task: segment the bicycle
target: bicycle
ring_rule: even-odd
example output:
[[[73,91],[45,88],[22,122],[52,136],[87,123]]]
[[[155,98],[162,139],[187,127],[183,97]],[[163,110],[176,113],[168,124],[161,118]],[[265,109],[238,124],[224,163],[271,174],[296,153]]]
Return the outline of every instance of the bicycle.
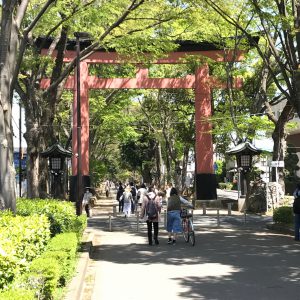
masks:
[[[183,236],[186,243],[190,242],[193,247],[195,244],[195,235],[193,221],[192,222],[193,214],[191,213],[189,213],[187,208],[182,208],[181,211],[181,217],[182,221],[181,221],[183,232]]]

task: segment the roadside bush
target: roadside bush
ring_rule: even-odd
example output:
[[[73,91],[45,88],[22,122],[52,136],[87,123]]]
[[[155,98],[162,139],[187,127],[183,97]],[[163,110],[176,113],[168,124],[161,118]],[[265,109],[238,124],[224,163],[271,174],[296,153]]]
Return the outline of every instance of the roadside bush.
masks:
[[[36,299],[34,291],[30,290],[20,289],[10,289],[12,290],[7,290],[0,293],[0,300],[32,300]]]
[[[64,234],[60,234],[54,237],[49,243],[47,247],[47,251],[63,251],[67,253],[68,255],[68,259],[72,260],[76,257],[76,253],[78,248],[78,242],[77,237],[75,233],[66,233]]]
[[[50,226],[51,236],[55,236],[57,234],[65,232],[77,232],[80,237],[87,224],[87,219],[85,215],[78,217],[76,216],[75,211],[74,204],[70,202],[52,199],[17,199],[17,215],[27,216],[35,214],[44,214],[49,218]]]
[[[292,207],[287,206],[284,206],[274,209],[273,216],[273,221],[276,223],[289,224],[293,224],[294,220],[293,210]]]
[[[10,213],[2,213],[0,216],[0,289],[6,288],[13,281],[14,277],[23,272],[32,260],[43,252],[50,238],[49,223],[48,219],[44,215],[39,216],[37,215],[28,217],[14,216]]]
[[[76,256],[78,247],[78,241],[75,233],[65,233],[54,236],[50,241],[45,252],[39,257],[32,261],[27,273],[20,276],[12,283],[15,288],[22,288],[35,291],[36,296],[40,299],[54,299],[60,287],[64,287],[73,274],[75,269]]]
[[[225,183],[224,182],[220,182],[219,184],[219,188],[222,189],[231,190],[233,186],[233,184],[229,182]]]
[[[77,237],[75,233],[63,233],[65,234],[60,234],[54,237],[49,243],[47,247],[47,251],[45,252],[44,256],[53,258],[57,259],[60,263],[61,270],[61,274],[60,281],[61,285],[64,285],[66,281],[70,278],[73,273],[75,265],[76,260],[76,256],[78,248],[78,241]]]
[[[70,278],[70,274],[72,274],[73,268],[69,269],[70,267],[70,263],[68,259],[68,253],[61,251],[45,251],[41,257],[41,258],[52,259],[53,259],[58,262],[59,272],[60,275],[59,280],[59,286],[64,286],[69,278]]]
[[[78,247],[80,241],[84,230],[87,224],[87,217],[84,215],[77,217],[75,213],[75,209],[72,203],[64,201],[32,199],[18,199],[17,204],[17,215],[15,216],[10,212],[0,212],[0,290],[0,299],[36,299],[31,297],[34,291],[35,296],[39,299],[54,299],[59,296],[57,294],[74,273]],[[12,290],[16,290],[14,295]]]
[[[23,278],[26,278],[25,281],[32,290],[35,290],[37,295],[38,295],[38,299],[53,299],[53,295],[54,295],[57,287],[60,276],[60,271],[59,262],[53,258],[40,257],[34,260],[30,266],[29,271]]]

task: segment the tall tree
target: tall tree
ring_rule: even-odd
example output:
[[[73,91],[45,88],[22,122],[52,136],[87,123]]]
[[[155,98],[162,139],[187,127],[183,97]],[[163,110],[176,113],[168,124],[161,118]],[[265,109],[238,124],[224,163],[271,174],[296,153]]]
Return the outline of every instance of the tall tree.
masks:
[[[0,134],[3,139],[4,145],[0,161],[8,167],[1,168],[0,174],[1,198],[5,208],[14,208],[15,195],[14,190],[14,178],[12,160],[12,138],[10,105],[14,88],[18,92],[26,108],[28,132],[26,136],[30,160],[29,192],[31,197],[38,196],[40,192],[45,190],[45,177],[40,176],[40,169],[45,169],[45,163],[40,163],[38,153],[55,139],[52,127],[56,106],[61,94],[64,80],[74,68],[75,60],[66,66],[62,66],[62,56],[68,35],[79,29],[89,31],[94,38],[94,42],[80,53],[81,58],[88,56],[99,47],[109,48],[113,47],[124,54],[135,53],[153,49],[158,53],[167,47],[168,43],[161,43],[164,30],[169,26],[164,26],[176,16],[180,16],[185,9],[179,5],[173,5],[163,0],[150,1],[142,0],[114,1],[57,1],[51,0],[45,1],[24,0],[20,1],[3,1],[1,24],[1,92],[3,105],[0,112],[4,116]],[[37,57],[36,37],[42,33],[51,36],[56,36],[50,48],[50,53],[58,45],[58,55],[52,67]],[[24,52],[32,46],[31,51],[26,53],[32,57],[33,65],[23,69],[24,73],[20,76],[20,68],[24,61]],[[44,91],[39,90],[40,79],[46,74],[50,75],[51,85]],[[156,29],[160,38],[155,41],[145,38],[152,36]],[[51,72],[46,73],[50,67]],[[3,75],[7,76],[5,81]]]
[[[8,209],[15,210],[15,173],[13,163],[13,148],[12,133],[11,110],[13,92],[16,79],[19,73],[20,63],[19,57],[23,55],[27,38],[40,19],[44,12],[46,12],[54,0],[49,0],[44,2],[33,19],[22,28],[24,18],[29,2],[28,0],[19,1],[13,0],[2,0],[1,19],[0,46],[0,94],[1,98],[0,113],[0,190],[0,203],[1,209]],[[23,43],[20,39],[21,34],[23,38]]]
[[[284,160],[286,149],[285,139],[287,134],[285,128],[285,126],[292,117],[295,110],[300,118],[300,74],[299,70],[300,56],[300,34],[299,30],[300,22],[300,3],[296,0],[269,0],[265,1],[249,0],[245,0],[239,1],[234,10],[229,10],[227,4],[232,7],[232,3],[221,1],[216,1],[206,0],[201,3],[197,1],[193,1],[196,5],[200,5],[204,2],[212,9],[220,15],[242,35],[255,46],[258,54],[262,60],[262,68],[260,88],[257,92],[256,98],[260,101],[266,113],[270,119],[276,125],[272,136],[274,141],[273,160]],[[268,78],[271,78],[277,89],[277,93],[274,97],[270,99],[266,83]],[[272,103],[281,101],[285,104],[279,117],[276,117],[272,112]],[[279,173],[281,181],[283,182],[283,168],[279,168]],[[260,35],[260,41],[255,41],[255,35]],[[275,176],[273,171],[273,180]]]

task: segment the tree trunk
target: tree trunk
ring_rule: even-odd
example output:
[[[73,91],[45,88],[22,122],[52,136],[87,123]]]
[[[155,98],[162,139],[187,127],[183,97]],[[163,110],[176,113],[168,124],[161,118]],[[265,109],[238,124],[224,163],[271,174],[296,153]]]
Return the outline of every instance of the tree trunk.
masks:
[[[15,212],[16,206],[16,190],[15,171],[13,163],[13,134],[12,130],[11,93],[12,95],[11,84],[12,73],[14,69],[14,63],[16,55],[16,49],[12,48],[17,38],[16,31],[14,30],[13,19],[13,11],[17,1],[4,1],[2,6],[1,25],[0,48],[0,209],[9,209]]]
[[[274,142],[273,151],[273,158],[272,156],[273,161],[284,161],[286,150],[286,140],[287,134],[285,128],[286,125],[288,121],[292,118],[294,110],[292,106],[288,103],[287,103],[284,108],[278,120],[275,124],[275,128],[273,133],[272,136]],[[284,185],[284,174],[283,169],[285,168],[272,168],[272,181],[274,182],[278,180],[282,187],[283,191],[285,190]]]

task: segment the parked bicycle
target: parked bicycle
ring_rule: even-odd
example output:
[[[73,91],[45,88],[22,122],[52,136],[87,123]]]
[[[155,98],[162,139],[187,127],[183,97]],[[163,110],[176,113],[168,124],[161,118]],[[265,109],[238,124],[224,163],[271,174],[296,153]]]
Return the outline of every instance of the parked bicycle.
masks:
[[[183,236],[186,243],[190,242],[193,247],[195,244],[195,234],[193,222],[193,213],[190,213],[188,209],[186,208],[182,208],[181,211],[181,217],[182,221],[181,221],[183,232]]]

